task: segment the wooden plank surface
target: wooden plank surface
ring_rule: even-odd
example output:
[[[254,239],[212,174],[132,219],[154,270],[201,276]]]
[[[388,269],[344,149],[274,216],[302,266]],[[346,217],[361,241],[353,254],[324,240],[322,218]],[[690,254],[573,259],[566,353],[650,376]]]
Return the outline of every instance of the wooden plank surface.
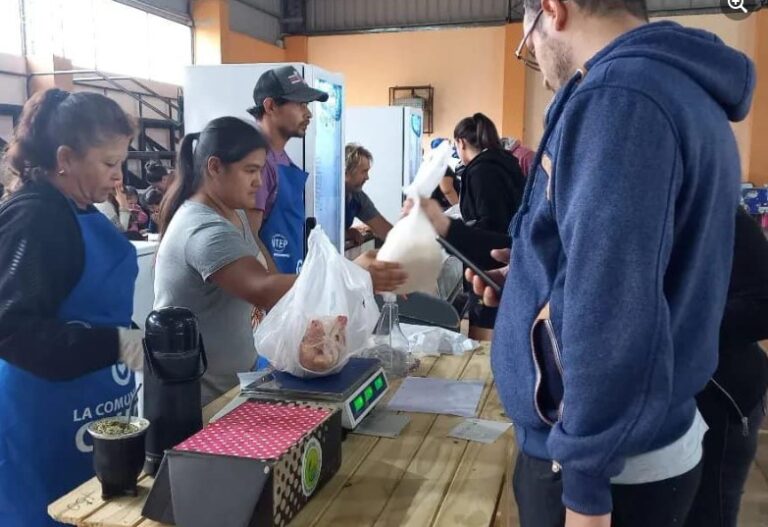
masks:
[[[375,523],[376,526],[430,525],[442,502],[446,491],[455,474],[467,446],[467,441],[448,438],[449,432],[462,421],[462,417],[439,415],[408,466],[403,478],[399,481]],[[490,390],[490,366],[487,354],[482,351],[473,355],[460,377],[465,380],[478,379],[486,382],[481,401],[481,407]],[[489,517],[495,508],[494,502],[490,508]],[[494,494],[498,496],[498,489]]]
[[[504,485],[504,478],[508,472],[510,451],[513,447],[513,435],[510,429],[494,443],[486,444],[472,442],[468,444],[454,477],[433,523],[436,526],[463,526],[470,527],[493,524],[496,506],[500,498],[499,494]],[[502,421],[501,404],[497,393],[494,389],[489,395],[488,400],[480,416],[484,419]]]
[[[342,464],[338,472],[334,477],[307,505],[291,522],[291,526],[303,527],[313,525],[325,512],[341,491],[347,486],[347,482],[368,454],[375,446],[380,439],[376,437],[350,434],[342,444]],[[419,367],[413,376],[427,377],[437,361],[438,357],[426,357],[420,361]],[[402,379],[391,381],[390,389],[381,402],[382,406],[388,402],[400,386]]]
[[[335,477],[322,489],[293,522],[291,526],[338,525],[362,526],[375,524],[394,525],[398,517],[395,512],[396,504],[404,500],[414,482],[421,482],[415,496],[424,504],[409,511],[405,516],[414,519],[410,525],[429,526],[447,494],[452,499],[462,499],[463,492],[471,486],[461,485],[457,478],[467,474],[474,477],[470,466],[474,458],[482,461],[491,454],[483,449],[478,451],[466,442],[447,438],[447,433],[462,418],[424,414],[408,414],[413,418],[399,438],[391,439],[350,434],[342,446],[342,465]],[[140,511],[153,480],[147,476],[140,480],[140,495],[136,498],[125,497],[105,502],[101,499],[100,485],[95,478],[49,506],[49,513],[61,521],[74,525],[108,527],[164,527],[160,523],[141,518]],[[478,352],[460,357],[449,356],[423,358],[415,375],[452,379],[485,379],[486,384],[481,402],[484,416],[498,415],[498,400],[492,396],[487,346]],[[204,409],[205,422],[227,404],[239,391],[235,389]],[[483,517],[492,518],[497,507],[493,497],[484,496],[481,506],[489,509],[481,513]],[[400,383],[396,381],[387,397],[391,397]],[[501,493],[501,477],[495,495],[497,499]]]
[[[421,445],[426,435],[436,419],[436,415],[424,414],[411,414],[411,421],[399,437],[393,439],[381,438],[324,514],[316,519],[314,525],[355,526],[373,525],[392,491],[408,466],[412,457]],[[460,375],[469,359],[469,354],[462,357],[442,356],[431,369],[428,377],[455,379]]]

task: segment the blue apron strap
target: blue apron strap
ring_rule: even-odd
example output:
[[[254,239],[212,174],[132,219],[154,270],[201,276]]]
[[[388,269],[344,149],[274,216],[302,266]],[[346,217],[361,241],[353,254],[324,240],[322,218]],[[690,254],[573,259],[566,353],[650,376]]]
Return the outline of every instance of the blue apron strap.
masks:
[[[308,175],[303,171],[294,165],[278,165],[278,177],[277,196],[274,204],[262,227],[260,235],[271,254],[276,265],[280,272],[290,274],[297,273],[300,269],[304,256],[304,230],[305,214],[304,191]]]

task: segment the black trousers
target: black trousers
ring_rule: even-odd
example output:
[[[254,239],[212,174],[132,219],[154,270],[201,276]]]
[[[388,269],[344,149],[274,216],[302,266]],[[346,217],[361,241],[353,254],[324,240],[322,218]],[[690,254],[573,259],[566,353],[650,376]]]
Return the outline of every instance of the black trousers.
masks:
[[[740,422],[734,417],[731,403],[723,397],[709,397],[699,402],[700,411],[708,425],[709,429],[704,438],[704,452],[702,481],[687,521],[686,527],[736,527],[741,499],[746,481],[757,451],[759,430],[765,415],[762,401],[747,412],[748,428],[746,435]]]
[[[612,527],[680,527],[684,524],[699,485],[701,470],[701,464],[693,470],[680,476],[657,482],[637,485],[613,485],[612,490],[613,505],[612,520]],[[518,456],[513,477],[513,487],[519,513],[520,527],[563,527],[565,523],[565,511],[562,501],[562,487],[561,474],[552,472],[552,462],[531,457],[521,452]]]

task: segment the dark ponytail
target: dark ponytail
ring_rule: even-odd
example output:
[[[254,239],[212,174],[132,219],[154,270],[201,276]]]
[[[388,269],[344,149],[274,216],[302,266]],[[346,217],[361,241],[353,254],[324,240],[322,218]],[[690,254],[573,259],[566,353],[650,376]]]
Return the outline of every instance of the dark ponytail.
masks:
[[[19,122],[4,155],[4,161],[10,176],[24,182],[42,175],[48,175],[56,169],[58,147],[67,146],[83,155],[90,148],[96,147],[117,136],[131,136],[135,133],[132,121],[116,102],[100,94],[88,92],[72,93],[54,88],[34,94],[24,105]]]
[[[221,117],[209,122],[202,132],[187,134],[182,141],[177,160],[177,173],[161,204],[160,211],[160,235],[164,235],[173,217],[184,202],[193,196],[202,187],[206,173],[209,158],[216,157],[225,165],[239,162],[255,150],[267,148],[268,144],[264,136],[253,125],[234,117]]]
[[[488,149],[499,149],[502,147],[500,137],[497,129],[492,120],[482,113],[477,113],[472,116],[461,120],[456,126],[454,132],[454,139],[463,139],[471,146],[481,151]]]

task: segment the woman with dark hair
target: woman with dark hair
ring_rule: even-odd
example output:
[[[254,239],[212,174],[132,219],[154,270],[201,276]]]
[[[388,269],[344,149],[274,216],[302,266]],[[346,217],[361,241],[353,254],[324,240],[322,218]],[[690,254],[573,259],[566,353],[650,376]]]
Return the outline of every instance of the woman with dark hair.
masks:
[[[164,194],[169,188],[172,179],[169,169],[161,163],[156,161],[150,161],[145,164],[146,179],[150,186],[149,188],[153,188],[158,190]]]
[[[497,129],[492,121],[481,112],[460,121],[454,131],[454,139],[458,155],[465,167],[462,173],[462,182],[460,192],[460,207],[463,221],[450,220],[442,214],[442,209],[435,201],[425,202],[424,206],[438,233],[481,266],[496,267],[502,265],[490,258],[490,248],[479,242],[488,238],[499,242],[493,248],[508,248],[510,243],[507,234],[508,227],[521,202],[525,183],[519,164],[509,152],[503,150]],[[470,302],[469,306],[470,336],[480,340],[491,340],[497,309],[484,306],[468,287]],[[483,247],[482,254],[477,256],[475,247]]]
[[[146,226],[146,232],[152,234],[159,234],[159,227],[160,207],[163,199],[163,195],[158,189],[151,188],[144,196],[144,207],[143,209],[148,216],[149,219]]]
[[[12,195],[0,205],[0,308],[0,525],[11,527],[59,525],[47,516],[47,504],[93,476],[92,449],[85,430],[90,421],[126,410],[134,384],[131,369],[142,369],[142,331],[132,330],[133,292],[138,269],[135,248],[93,205],[104,201],[122,177],[121,167],[134,131],[131,121],[115,102],[95,92],[71,94],[55,88],[35,94],[26,103],[4,160],[14,180]]]
[[[208,357],[208,369],[202,380],[202,402],[203,406],[237,385],[237,373],[250,370],[257,358],[253,340],[251,316],[254,306],[269,309],[290,289],[296,279],[295,275],[268,273],[244,211],[253,207],[255,195],[262,183],[261,172],[266,162],[267,140],[254,126],[234,117],[223,117],[211,121],[202,132],[185,136],[180,149],[177,175],[162,203],[160,213],[161,244],[158,250],[155,274],[155,309],[172,305],[186,307],[197,315]],[[397,266],[386,265],[383,280],[372,272],[374,286],[379,290],[392,290],[404,280]]]

